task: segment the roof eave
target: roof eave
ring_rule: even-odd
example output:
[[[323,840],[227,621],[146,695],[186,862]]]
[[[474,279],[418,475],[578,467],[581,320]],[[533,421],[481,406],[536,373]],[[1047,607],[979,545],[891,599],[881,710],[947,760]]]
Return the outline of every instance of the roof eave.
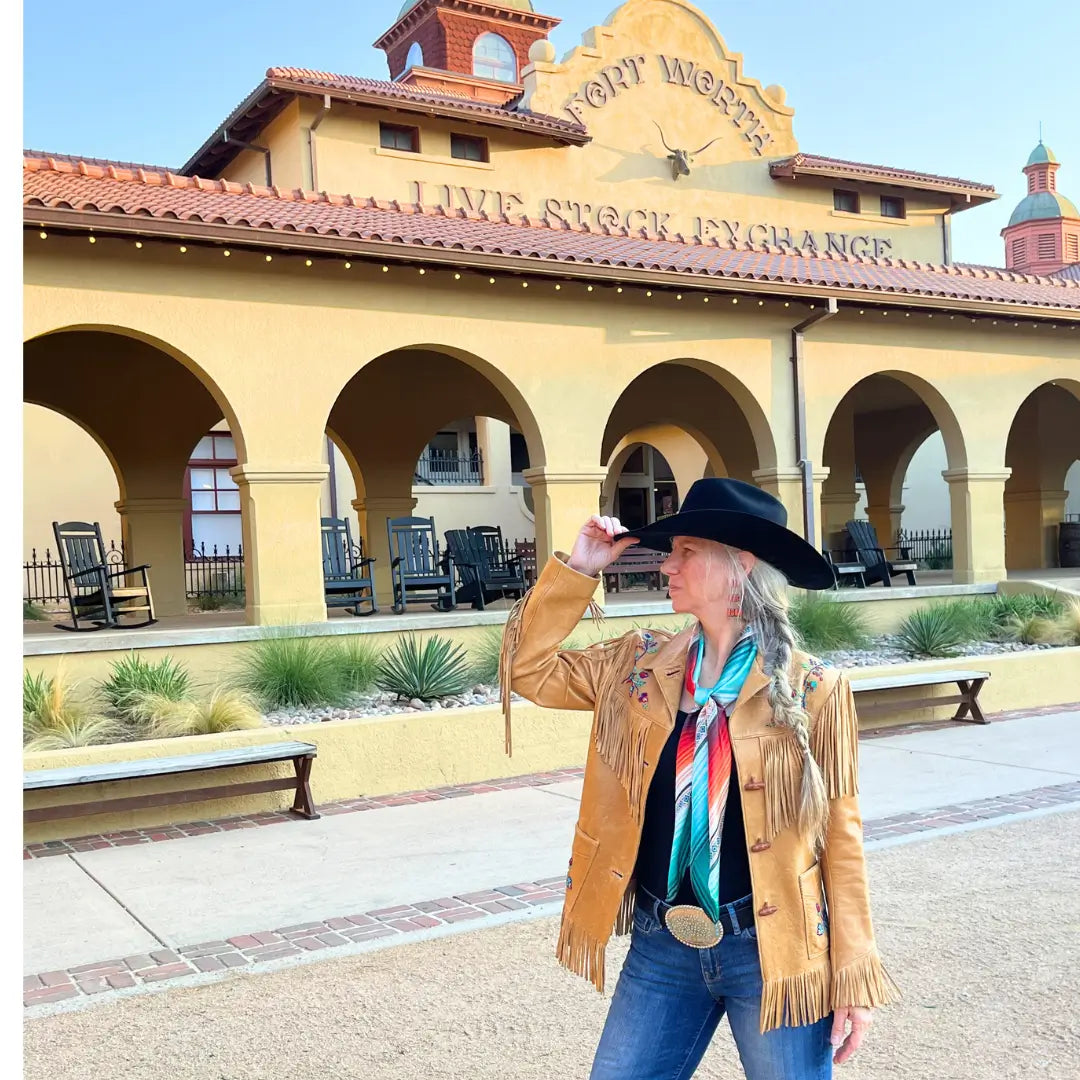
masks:
[[[220,161],[209,161],[210,152],[222,145],[223,133],[243,120],[273,95],[282,93],[318,97],[328,96],[334,100],[436,116],[445,116],[467,122],[514,130],[562,145],[584,145],[592,139],[586,132],[538,129],[510,113],[505,118],[475,112],[448,104],[425,103],[386,97],[374,92],[315,85],[283,79],[264,79],[211,135],[179,170],[179,175],[191,176],[200,175],[200,167],[208,164],[207,175],[216,175],[244,148],[237,146],[233,154],[219,154]]]
[[[448,117],[466,122],[515,130],[546,140],[569,145],[583,145],[592,140],[586,132],[578,132],[557,128],[538,128],[508,111],[505,117],[474,111],[466,107],[458,107],[449,102],[428,103],[388,97],[374,91],[348,90],[338,87],[325,87],[275,78],[267,81],[268,87],[273,90],[321,97],[328,94],[332,99],[379,108],[419,113],[424,115]]]
[[[888,187],[933,192],[950,195],[955,210],[963,210],[998,199],[1001,195],[995,191],[944,182],[884,176],[878,173],[790,164],[770,165],[770,174],[774,179],[794,181],[802,176],[833,180],[875,184]]]
[[[1080,308],[1065,308],[913,294],[884,294],[868,288],[860,290],[801,283],[755,280],[667,271],[654,271],[578,262],[571,263],[539,258],[329,236],[306,232],[281,232],[244,226],[141,217],[128,223],[109,213],[24,206],[24,224],[28,227],[52,227],[94,232],[98,235],[145,236],[216,243],[229,242],[255,247],[306,253],[377,259],[389,262],[494,270],[556,279],[648,285],[688,291],[693,290],[798,299],[833,297],[854,306],[875,305],[898,309],[917,309],[957,313],[1047,319],[1080,323]]]

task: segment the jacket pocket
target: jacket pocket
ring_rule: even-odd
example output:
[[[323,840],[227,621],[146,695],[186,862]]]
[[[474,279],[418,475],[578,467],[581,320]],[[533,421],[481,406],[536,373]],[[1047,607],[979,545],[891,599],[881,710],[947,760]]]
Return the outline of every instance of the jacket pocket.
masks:
[[[808,957],[813,960],[828,951],[829,945],[828,923],[820,864],[816,863],[799,876],[799,886],[803,909],[804,925],[804,933]]]
[[[574,840],[565,883],[566,889],[564,911],[568,912],[573,909],[583,888],[595,858],[599,842],[575,824]]]

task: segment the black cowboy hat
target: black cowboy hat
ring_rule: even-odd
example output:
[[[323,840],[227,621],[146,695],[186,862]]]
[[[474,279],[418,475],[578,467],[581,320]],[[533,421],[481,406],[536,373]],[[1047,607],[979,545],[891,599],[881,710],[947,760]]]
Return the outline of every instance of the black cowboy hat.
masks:
[[[826,559],[808,542],[787,528],[787,511],[778,499],[752,484],[729,478],[707,478],[698,480],[691,486],[678,513],[624,534],[618,538],[636,537],[642,547],[670,553],[673,538],[679,536],[709,539],[752,553],[782,572],[791,585],[810,590],[831,589],[835,583],[834,573]]]

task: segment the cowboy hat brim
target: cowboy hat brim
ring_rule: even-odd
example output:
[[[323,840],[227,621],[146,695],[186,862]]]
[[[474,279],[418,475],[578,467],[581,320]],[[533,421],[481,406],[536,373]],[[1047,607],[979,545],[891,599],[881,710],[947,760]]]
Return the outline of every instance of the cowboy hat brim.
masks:
[[[784,574],[791,585],[808,590],[831,589],[835,584],[834,572],[827,561],[815,548],[789,529],[760,516],[722,509],[703,509],[684,511],[620,535],[619,539],[633,537],[639,540],[638,546],[670,553],[673,537],[686,536],[708,539],[750,552],[767,562]]]

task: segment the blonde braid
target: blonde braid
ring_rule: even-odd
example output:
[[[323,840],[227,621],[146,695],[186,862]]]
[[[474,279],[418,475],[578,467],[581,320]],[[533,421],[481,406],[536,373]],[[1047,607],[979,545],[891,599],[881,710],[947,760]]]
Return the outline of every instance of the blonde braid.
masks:
[[[731,578],[742,597],[742,616],[753,628],[762,652],[764,672],[770,676],[769,699],[775,720],[791,730],[799,746],[803,758],[798,821],[800,831],[811,840],[815,850],[819,852],[823,844],[829,809],[824,777],[810,749],[810,718],[802,704],[798,692],[791,684],[790,670],[796,641],[789,617],[786,581],[783,574],[759,558],[748,575],[732,549],[722,544]]]

